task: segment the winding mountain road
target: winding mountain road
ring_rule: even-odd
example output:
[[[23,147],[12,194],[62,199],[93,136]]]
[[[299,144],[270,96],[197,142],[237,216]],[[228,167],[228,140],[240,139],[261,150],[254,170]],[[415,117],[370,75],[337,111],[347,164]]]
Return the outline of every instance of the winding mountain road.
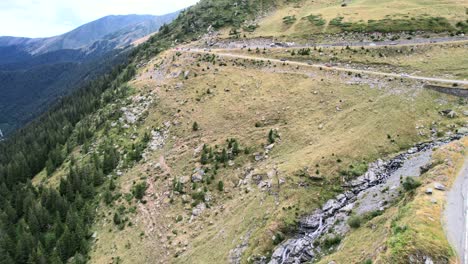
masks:
[[[452,188],[447,195],[447,203],[444,214],[445,216],[445,227],[448,239],[457,252],[461,263],[464,264],[468,264],[468,157],[465,157],[465,162],[463,167],[460,171],[455,182],[454,183]]]
[[[242,59],[259,61],[277,63],[286,63],[290,65],[302,66],[326,70],[342,72],[350,72],[354,73],[367,74],[376,76],[391,77],[424,81],[443,83],[449,84],[468,85],[468,81],[464,80],[459,80],[429,77],[390,73],[358,69],[329,66],[331,67],[321,64],[316,64],[293,61],[289,61],[277,59],[247,55],[225,52],[230,50],[234,50],[238,51],[240,49],[230,49],[214,50],[192,49],[186,49],[185,51],[194,53],[211,54],[215,54],[221,57],[238,59]]]

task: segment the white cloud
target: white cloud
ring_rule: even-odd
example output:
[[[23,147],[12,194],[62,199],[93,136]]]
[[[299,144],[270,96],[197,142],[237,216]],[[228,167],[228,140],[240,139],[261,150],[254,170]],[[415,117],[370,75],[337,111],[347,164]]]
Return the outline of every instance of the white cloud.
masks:
[[[0,5],[0,36],[46,37],[61,34],[71,30],[83,24],[107,15],[130,14],[145,14],[160,15],[169,13],[189,6],[195,4],[199,0],[94,0],[1,0]]]

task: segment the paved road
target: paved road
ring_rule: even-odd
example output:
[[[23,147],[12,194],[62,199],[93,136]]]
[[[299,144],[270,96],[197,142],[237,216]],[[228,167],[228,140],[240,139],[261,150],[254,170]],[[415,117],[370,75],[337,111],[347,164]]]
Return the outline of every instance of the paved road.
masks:
[[[225,52],[230,50],[224,49],[222,51],[210,50],[212,51],[207,51],[199,49],[191,49],[187,52],[200,53],[210,53],[215,54],[222,57],[242,59],[261,61],[267,62],[280,63],[286,63],[290,65],[303,66],[324,69],[322,70],[327,70],[343,72],[348,72],[381,76],[386,77],[394,77],[398,78],[411,79],[423,81],[427,81],[443,83],[451,84],[455,83],[464,85],[468,85],[468,81],[462,80],[454,80],[448,79],[427,77],[410,75],[402,74],[389,73],[373,71],[357,69],[350,68],[334,67],[335,66],[330,67],[320,64],[312,64],[300,62],[292,61],[285,61],[278,59],[267,58],[248,55],[236,54]],[[237,48],[232,50],[238,50]]]
[[[456,180],[452,188],[447,195],[447,203],[444,214],[445,216],[445,227],[448,239],[457,252],[462,264],[468,264],[468,157],[465,157],[465,163]]]

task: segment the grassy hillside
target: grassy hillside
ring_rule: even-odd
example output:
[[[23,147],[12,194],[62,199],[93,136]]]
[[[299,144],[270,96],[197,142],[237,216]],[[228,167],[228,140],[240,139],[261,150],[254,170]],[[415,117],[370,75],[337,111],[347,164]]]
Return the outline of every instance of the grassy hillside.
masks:
[[[372,47],[367,46],[343,47],[321,47],[278,49],[258,49],[220,50],[221,53],[241,54],[250,56],[280,59],[286,59],[290,61],[336,66],[347,68],[372,70],[390,73],[407,74],[421,76],[463,80],[468,78],[468,74],[465,70],[468,65],[468,59],[466,59],[468,43],[464,42],[459,43],[451,43],[428,45],[382,46]]]
[[[310,37],[314,38],[313,34],[326,33],[355,32],[377,32],[420,31],[432,32],[455,31],[459,30],[466,31],[466,25],[455,26],[459,22],[465,23],[467,18],[466,10],[467,6],[465,2],[461,0],[427,1],[414,0],[410,1],[392,0],[379,1],[371,0],[361,0],[341,1],[303,0],[285,4],[267,16],[256,21],[258,28],[250,33],[246,33],[247,37],[278,37],[295,38]]]
[[[124,263],[130,259],[142,262],[158,257],[163,262],[219,263],[227,261],[233,254],[231,250],[247,240],[248,244],[244,250],[243,261],[251,256],[268,254],[276,242],[271,237],[287,235],[301,215],[311,211],[332,195],[340,191],[343,172],[349,170],[350,166],[370,161],[408,147],[413,143],[427,139],[430,135],[429,129],[434,121],[441,134],[458,128],[463,119],[448,119],[437,114],[440,109],[451,108],[459,112],[463,108],[458,99],[421,89],[415,82],[394,83],[365,76],[366,83],[352,84],[353,76],[303,69],[280,65],[262,65],[240,60],[212,59],[194,54],[180,54],[175,51],[165,53],[149,62],[147,66],[139,70],[138,78],[131,85],[139,96],[155,95],[158,100],[148,111],[148,117],[134,129],[158,129],[168,134],[164,147],[148,154],[145,162],[139,163],[116,180],[121,198],[116,201],[127,209],[137,207],[128,217],[133,224],[120,231],[112,223],[113,213],[103,213],[95,227],[99,237],[92,255],[92,260],[97,263],[119,257]],[[218,164],[219,168],[213,172],[216,163],[201,164],[201,150],[204,144],[220,151],[234,137],[244,151],[229,165]],[[128,202],[123,199],[138,182],[146,182],[148,190],[143,203]],[[273,149],[265,160],[256,162],[252,154],[265,151],[270,130],[277,131],[278,138]],[[208,171],[203,183],[183,183],[181,188],[174,186],[175,182],[185,182],[183,178],[191,176],[198,166]],[[193,216],[192,209],[205,198],[198,198],[201,193],[210,196],[207,209],[199,216]],[[268,182],[271,187],[259,187],[262,181]],[[223,192],[218,190],[219,180],[224,184]],[[318,176],[319,181],[312,180],[307,174]],[[115,210],[104,205],[100,211]],[[198,131],[193,130],[193,122],[198,123]],[[253,169],[254,176],[248,177],[249,168]],[[371,84],[379,82],[386,84],[377,87]],[[444,103],[434,108],[434,102]]]
[[[267,28],[261,24],[270,19],[291,25],[301,22],[280,12],[303,6],[304,12],[326,2],[286,1],[217,1],[205,0],[181,14],[177,19],[134,50],[130,62],[64,102],[10,140],[0,144],[0,178],[7,183],[0,186],[1,196],[0,235],[0,257],[7,263],[67,263],[248,263],[268,259],[274,247],[295,233],[299,219],[342,191],[342,183],[366,172],[369,163],[407,149],[415,143],[451,134],[466,127],[467,100],[424,89],[420,81],[344,72],[294,65],[284,62],[269,62],[218,56],[214,53],[183,50],[179,47],[200,46],[216,34],[212,30],[221,30],[232,37],[240,35],[232,31],[252,31],[254,18],[262,17],[252,36]],[[355,67],[370,67],[375,70],[398,72],[417,71],[422,75],[464,78],[465,44],[446,44],[419,48],[403,47],[364,49],[316,49],[306,56],[292,55],[292,50],[233,50],[228,52],[321,63],[340,63]],[[412,225],[413,216],[426,212],[426,204],[415,197],[404,197],[402,203],[370,221],[376,229],[363,227],[350,232],[336,253],[323,259],[351,259],[357,263],[369,259],[376,261],[393,260],[397,263],[419,249],[410,245],[424,241],[425,237],[409,236],[423,229],[433,231],[439,226]],[[452,257],[446,242],[438,231],[435,235],[443,260]],[[393,232],[391,220],[409,226],[407,234]],[[296,38],[296,33],[281,29],[281,33]],[[426,65],[429,55],[438,65]],[[327,7],[341,10],[340,2]],[[360,2],[379,8],[375,2]],[[376,251],[386,244],[388,251]],[[405,246],[388,241],[403,241]],[[421,2],[409,1],[418,7]],[[348,8],[358,2],[348,2]]]

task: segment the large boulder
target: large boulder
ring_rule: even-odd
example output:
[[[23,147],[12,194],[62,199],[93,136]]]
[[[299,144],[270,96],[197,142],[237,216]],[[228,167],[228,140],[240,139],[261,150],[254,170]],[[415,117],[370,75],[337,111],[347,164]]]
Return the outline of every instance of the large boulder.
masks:
[[[195,216],[199,216],[206,208],[206,207],[205,203],[201,203],[196,206],[196,207],[192,209],[192,215]]]
[[[196,168],[193,173],[191,178],[192,180],[192,182],[201,182],[203,178],[203,177],[205,174],[204,170],[200,168]]]

